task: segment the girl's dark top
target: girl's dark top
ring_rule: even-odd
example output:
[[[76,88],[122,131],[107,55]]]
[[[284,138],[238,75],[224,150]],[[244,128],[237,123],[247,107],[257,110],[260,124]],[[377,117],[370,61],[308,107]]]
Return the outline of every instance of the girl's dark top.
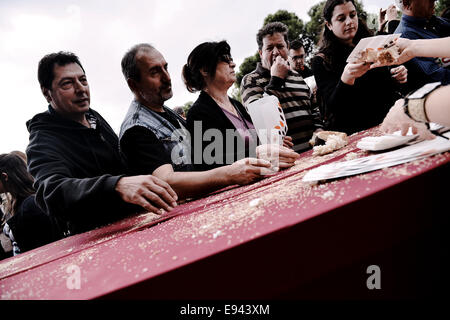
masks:
[[[52,242],[58,239],[56,227],[48,215],[43,212],[37,205],[35,201],[35,196],[31,195],[26,198],[17,204],[17,210],[13,216],[9,218],[7,222],[13,234],[21,253],[25,252]]]
[[[317,85],[317,94],[321,104],[321,114],[326,129],[344,132],[350,134],[373,127],[381,123],[389,110],[397,99],[401,98],[401,93],[407,92],[407,86],[398,84],[391,76],[389,67],[383,67],[370,70],[360,78],[356,79],[354,85],[345,84],[341,80],[341,76],[346,65],[346,60],[354,48],[336,41],[330,49],[320,51],[312,60],[312,68]]]

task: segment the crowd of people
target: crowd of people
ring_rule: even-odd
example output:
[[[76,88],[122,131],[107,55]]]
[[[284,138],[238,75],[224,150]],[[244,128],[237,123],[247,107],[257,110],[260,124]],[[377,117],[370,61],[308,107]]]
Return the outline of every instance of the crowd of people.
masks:
[[[90,107],[90,91],[86,73],[78,57],[73,53],[63,51],[46,55],[38,63],[38,78],[40,87],[49,109],[36,115],[26,123],[30,135],[26,155],[17,151],[0,155],[0,186],[2,217],[0,258],[18,254],[56,240],[95,228],[136,213],[172,211],[180,200],[204,196],[213,191],[232,185],[245,185],[262,179],[268,174],[293,166],[301,153],[310,149],[313,135],[322,130],[340,131],[350,134],[381,124],[381,130],[387,132],[401,130],[404,135],[409,127],[426,138],[433,138],[426,125],[430,121],[450,126],[450,109],[447,102],[450,97],[450,69],[446,58],[450,58],[450,20],[434,16],[434,0],[400,0],[396,3],[404,15],[394,24],[397,12],[394,5],[380,12],[380,33],[393,32],[403,34],[396,44],[401,52],[399,58],[392,63],[347,63],[347,58],[360,39],[374,35],[359,17],[353,0],[328,0],[323,8],[324,28],[318,51],[312,60],[310,69],[305,62],[306,50],[298,39],[288,39],[288,27],[279,21],[267,24],[257,32],[256,42],[261,60],[254,71],[244,76],[240,87],[242,103],[228,96],[227,92],[236,80],[230,45],[225,41],[200,43],[189,55],[181,73],[187,90],[201,93],[185,116],[181,107],[175,112],[164,104],[173,96],[170,76],[165,58],[154,46],[146,43],[137,44],[123,55],[121,66],[125,81],[134,96],[118,136],[101,115]],[[268,95],[278,97],[288,128],[287,134],[279,145],[261,144],[248,111],[248,105]],[[317,91],[311,90],[304,78],[315,77]],[[430,87],[423,84],[440,82]]]

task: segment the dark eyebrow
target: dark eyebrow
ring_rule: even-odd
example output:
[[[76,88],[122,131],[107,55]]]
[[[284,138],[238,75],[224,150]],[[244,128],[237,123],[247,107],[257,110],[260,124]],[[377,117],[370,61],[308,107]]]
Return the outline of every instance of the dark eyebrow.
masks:
[[[153,66],[148,69],[150,73],[151,72],[161,70],[162,68],[166,68],[168,64],[165,64],[165,65],[161,67],[160,65]]]
[[[63,77],[65,78],[61,78],[58,83],[60,83],[67,80],[71,80],[74,78],[72,77]]]
[[[65,81],[72,81],[73,79],[86,78],[86,74],[81,74],[83,75],[72,77],[64,77],[59,80],[58,83],[59,84]]]

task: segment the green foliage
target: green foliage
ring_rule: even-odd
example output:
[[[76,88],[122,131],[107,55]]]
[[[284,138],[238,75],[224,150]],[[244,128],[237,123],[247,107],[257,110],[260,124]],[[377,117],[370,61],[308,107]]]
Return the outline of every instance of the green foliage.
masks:
[[[263,26],[269,23],[278,21],[283,23],[287,25],[289,29],[288,38],[292,40],[300,37],[306,33],[305,27],[303,22],[295,13],[289,12],[286,10],[279,10],[273,14],[269,14],[263,21]],[[244,59],[243,63],[240,65],[239,70],[236,74],[237,79],[236,83],[236,87],[240,86],[242,79],[245,75],[255,70],[257,63],[260,62],[260,57],[258,51],[252,56],[248,57]],[[305,41],[305,50],[309,50],[307,46],[311,42]],[[257,45],[255,41],[255,48]]]
[[[243,63],[240,65],[239,70],[236,74],[236,78],[237,78],[236,82],[236,86],[239,87],[244,76],[249,73],[256,69],[256,66],[259,61],[260,63],[260,57],[258,52],[257,52],[252,56],[248,57],[244,59]]]
[[[369,13],[367,17],[367,21],[366,21],[368,28],[374,31],[377,31],[378,29],[379,24],[378,21],[378,14],[370,13]]]
[[[321,1],[321,2],[313,6],[309,9],[308,14],[311,19],[306,25],[306,33],[312,38],[315,45],[318,45],[319,40],[325,26],[324,22],[325,22],[322,15],[323,11],[326,1]],[[364,10],[362,2],[355,0],[355,6],[359,16],[363,20],[367,20],[369,14]]]
[[[231,93],[231,97],[236,100],[242,103],[241,92],[240,93],[240,88],[239,88],[235,86],[233,88],[232,86]]]
[[[436,2],[435,11],[437,16],[440,16],[444,10],[448,7],[450,7],[450,0],[439,0]]]
[[[309,9],[308,14],[311,18],[309,22],[305,24],[295,13],[284,10],[279,10],[273,14],[269,14],[263,21],[263,26],[271,22],[279,21],[287,25],[289,29],[288,37],[291,41],[298,38],[302,39],[307,55],[307,62],[314,53],[324,26],[324,21],[322,17],[322,12],[326,1],[321,1],[321,2],[313,6]],[[244,59],[243,63],[239,66],[239,70],[236,74],[237,80],[235,84],[237,88],[239,88],[242,80],[245,75],[255,70],[257,64],[260,60],[259,53],[257,51],[254,55]],[[355,6],[360,17],[364,20],[368,20],[368,14],[364,9],[361,1],[355,0]],[[376,17],[370,16],[369,19],[373,19]],[[439,0],[442,1],[450,1],[450,0]]]
[[[188,111],[193,104],[193,101],[188,101],[190,102],[186,102],[182,107],[185,113],[186,115]]]
[[[366,21],[367,19],[368,14],[364,9],[363,5],[361,1],[355,0],[355,5],[358,15],[362,20]]]
[[[275,14],[271,14],[266,17],[264,21],[264,25],[269,23],[278,21],[283,23],[287,25],[289,29],[288,33],[288,37],[289,41],[293,40],[298,39],[302,40],[306,53],[309,54],[314,50],[314,36],[307,31],[306,26],[303,22],[295,13],[289,12],[285,10],[278,10]]]
[[[317,45],[324,26],[324,20],[322,16],[323,9],[326,2],[327,1],[322,1],[309,9],[308,14],[309,15],[311,19],[310,20],[306,25],[306,30],[309,35],[312,35],[313,42]]]
[[[274,14],[269,14],[264,20],[263,26],[269,23],[274,22],[281,22],[287,25],[289,29],[288,33],[288,37],[290,40],[298,38],[304,31],[304,24],[302,20],[294,13],[283,10],[279,10]]]

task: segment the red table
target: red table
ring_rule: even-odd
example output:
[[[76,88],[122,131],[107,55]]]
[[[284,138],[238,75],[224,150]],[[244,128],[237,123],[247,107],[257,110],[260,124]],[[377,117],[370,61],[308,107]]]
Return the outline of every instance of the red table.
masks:
[[[364,174],[313,185],[302,181],[302,177],[313,167],[353,156],[362,156],[367,153],[355,148],[357,141],[364,136],[376,134],[376,128],[351,136],[349,145],[335,153],[313,158],[310,152],[305,153],[295,167],[248,186],[226,189],[206,197],[180,205],[168,215],[161,217],[151,214],[138,215],[92,231],[70,237],[0,262],[0,295],[2,299],[93,299],[97,298],[154,299],[220,299],[379,298],[429,297],[440,288],[439,276],[445,276],[443,259],[448,248],[442,240],[446,237],[448,224],[447,211],[439,208],[446,200],[450,153],[441,154],[422,160]],[[368,290],[366,283],[368,278],[367,267],[377,265],[381,272],[381,290]]]

